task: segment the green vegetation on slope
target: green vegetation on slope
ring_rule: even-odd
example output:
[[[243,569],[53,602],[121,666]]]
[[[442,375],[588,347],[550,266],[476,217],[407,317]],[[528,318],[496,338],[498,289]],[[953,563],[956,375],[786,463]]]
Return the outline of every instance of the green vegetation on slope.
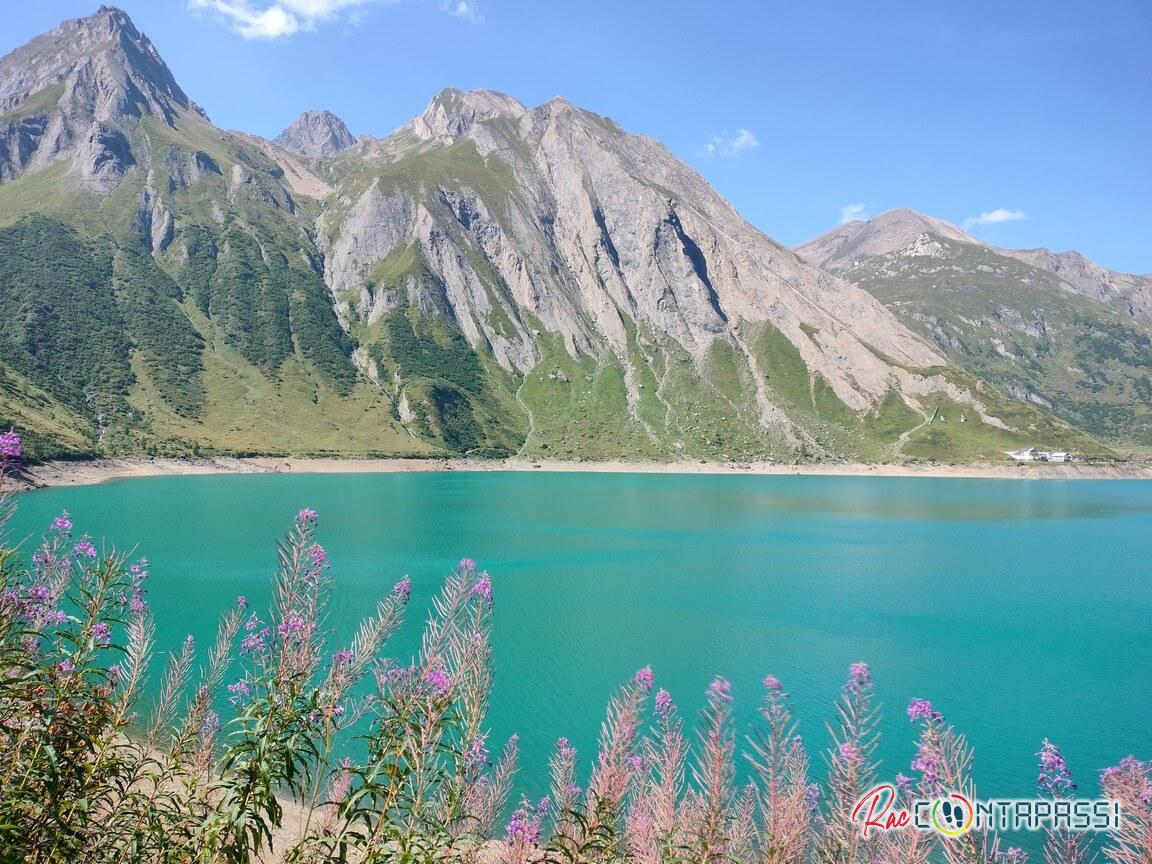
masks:
[[[125,322],[113,290],[111,257],[106,251],[98,250],[66,226],[45,217],[31,216],[0,232],[0,354],[7,365],[48,390],[74,410],[86,411],[86,399],[96,393],[125,395],[132,379],[129,361],[130,342],[125,338]]]
[[[933,254],[892,253],[859,264],[845,275],[883,302],[909,326],[935,343],[954,363],[1021,399],[1040,405],[1079,428],[1114,442],[1152,444],[1152,328],[1135,319],[1125,318],[1111,307],[1064,290],[1056,276],[985,248],[936,238],[940,249]]]
[[[116,253],[113,280],[131,342],[141,354],[147,371],[165,402],[181,415],[195,418],[202,407],[205,394],[201,374],[203,370],[203,340],[178,304],[180,297],[180,287],[154,263],[151,257],[136,246],[127,246]]]

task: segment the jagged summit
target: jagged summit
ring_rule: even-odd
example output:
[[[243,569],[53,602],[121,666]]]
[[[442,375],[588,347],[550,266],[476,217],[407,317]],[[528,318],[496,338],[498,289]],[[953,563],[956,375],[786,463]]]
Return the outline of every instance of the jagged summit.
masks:
[[[353,145],[356,141],[343,120],[328,110],[317,110],[304,112],[274,140],[285,149],[306,157],[315,158],[333,155]]]
[[[978,240],[951,223],[903,207],[887,211],[868,221],[856,220],[844,224],[797,247],[795,252],[823,269],[840,272],[850,268],[855,262],[902,249],[916,242],[921,235],[927,234],[958,242],[977,244]]]
[[[423,113],[411,121],[411,128],[422,138],[445,141],[455,140],[468,132],[475,124],[500,117],[518,119],[527,113],[528,109],[516,99],[500,92],[489,90],[463,91],[447,87],[433,98]]]
[[[0,59],[0,114],[5,118],[0,128],[0,181],[9,180],[70,155],[81,178],[96,189],[105,192],[131,161],[129,138],[142,118],[153,117],[172,127],[183,113],[207,118],[178,85],[153,43],[141,33],[122,10],[105,6],[89,17],[69,20]]]
[[[128,15],[118,8],[103,6],[91,16],[66,21],[53,30],[38,37],[0,60],[0,113],[13,114],[32,101],[39,107],[50,100],[43,97],[47,88],[59,88],[59,101],[72,117],[85,116],[107,122],[129,116],[154,115],[170,121],[175,110],[196,108],[176,80],[151,41],[137,29]]]

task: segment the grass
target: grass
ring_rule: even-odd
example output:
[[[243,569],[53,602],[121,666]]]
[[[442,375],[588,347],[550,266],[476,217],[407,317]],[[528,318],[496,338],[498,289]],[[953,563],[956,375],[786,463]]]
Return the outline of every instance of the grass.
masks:
[[[1110,442],[1152,444],[1152,387],[1143,386],[1152,357],[1152,327],[1120,309],[1068,292],[1055,275],[977,246],[940,240],[944,257],[904,257],[898,253],[874,258],[850,270],[846,276],[877,297],[911,328],[927,338],[960,367],[1023,398],[1030,395],[1044,401],[1058,417]]]
[[[186,440],[205,450],[232,452],[258,452],[354,454],[358,453],[429,454],[434,448],[408,434],[393,416],[391,399],[366,382],[359,382],[348,397],[342,397],[307,369],[305,362],[294,355],[280,368],[278,380],[273,379],[230,349],[217,345],[205,352],[203,376],[207,395],[198,422],[177,415],[160,398],[145,370],[140,370],[139,381],[129,397],[130,402],[152,419],[152,432],[156,437]]]

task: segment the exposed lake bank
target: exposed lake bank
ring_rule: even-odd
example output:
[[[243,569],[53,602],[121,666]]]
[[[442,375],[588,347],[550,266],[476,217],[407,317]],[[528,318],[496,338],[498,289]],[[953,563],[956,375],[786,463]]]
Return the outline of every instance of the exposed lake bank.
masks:
[[[390,473],[455,471],[531,471],[613,473],[724,474],[987,478],[992,479],[1152,479],[1152,463],[1139,461],[1104,464],[1068,463],[1062,464],[990,462],[956,465],[925,463],[880,464],[876,463],[815,463],[678,461],[674,462],[541,460],[514,458],[501,460],[303,457],[221,457],[196,459],[132,457],[86,461],[52,461],[26,467],[21,476],[21,485],[27,488],[90,485],[113,479],[154,476],[257,473],[309,474],[320,473]]]

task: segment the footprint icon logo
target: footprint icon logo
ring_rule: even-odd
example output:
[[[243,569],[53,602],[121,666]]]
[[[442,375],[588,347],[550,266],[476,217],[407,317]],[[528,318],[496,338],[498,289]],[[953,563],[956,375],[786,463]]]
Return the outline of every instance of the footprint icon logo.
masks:
[[[964,835],[971,827],[974,814],[974,810],[968,799],[957,793],[951,793],[948,797],[937,801],[933,804],[931,812],[931,821],[934,828],[940,833],[946,836],[953,837]]]

